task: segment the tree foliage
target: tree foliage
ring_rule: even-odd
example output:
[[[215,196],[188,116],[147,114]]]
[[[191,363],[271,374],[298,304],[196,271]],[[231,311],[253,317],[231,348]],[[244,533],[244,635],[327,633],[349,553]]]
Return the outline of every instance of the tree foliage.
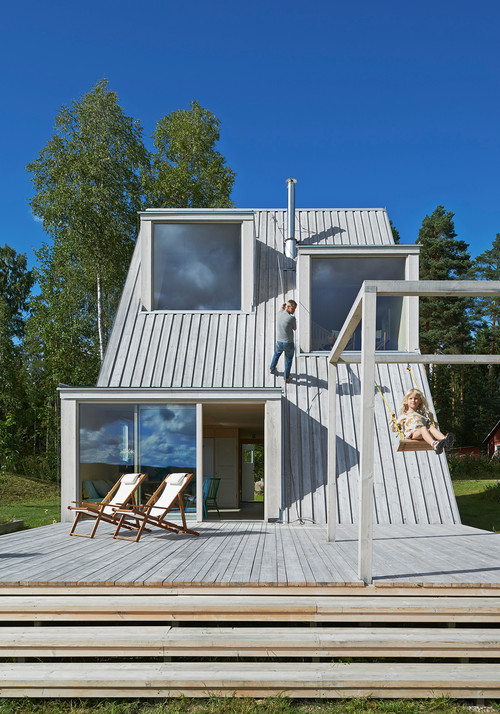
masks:
[[[467,242],[457,239],[452,212],[447,212],[443,206],[439,205],[430,216],[425,216],[416,242],[422,246],[420,254],[420,278],[424,280],[447,280],[462,279],[466,277],[471,265]],[[470,326],[467,315],[467,302],[465,298],[421,298],[420,303],[420,330],[422,351],[427,353],[456,351],[463,348],[470,335]]]
[[[30,300],[32,309],[23,344],[23,366],[13,373],[24,374],[30,398],[29,412],[32,416],[30,440],[36,453],[44,453],[51,468],[57,463],[59,414],[58,383],[80,386],[92,386],[96,379],[133,250],[137,225],[137,211],[148,205],[178,207],[229,207],[234,174],[216,148],[220,130],[219,119],[194,101],[188,110],[174,111],[159,122],[153,135],[155,150],[151,155],[144,147],[140,122],[125,115],[114,93],[103,79],[89,92],[59,111],[55,120],[55,132],[33,162],[26,166],[32,177],[34,194],[29,201],[33,214],[41,219],[44,229],[50,238],[36,253],[38,261],[37,280],[40,292]],[[8,420],[4,412],[4,434],[20,425],[17,417]],[[7,308],[0,301],[0,318]],[[16,322],[2,321],[13,330]]]
[[[156,153],[152,157],[152,170],[146,184],[149,205],[157,207],[199,207],[212,208],[233,206],[230,197],[235,177],[234,172],[227,166],[225,158],[215,147],[220,137],[220,122],[211,112],[193,101],[189,110],[180,109],[162,118],[157,124],[153,136]]]
[[[1,327],[3,335],[7,335],[10,340],[24,337],[25,315],[29,306],[29,299],[34,280],[33,271],[27,269],[27,260],[25,254],[17,254],[13,248],[5,244],[0,250],[0,300],[2,304],[2,310]]]
[[[492,366],[452,365],[434,365],[430,377],[431,388],[441,429],[445,431],[452,430],[457,434],[459,444],[466,446],[480,443],[498,417],[500,410],[500,385],[498,369]],[[483,354],[494,351],[498,345],[498,301],[490,298],[420,298],[420,344],[423,353],[474,353]],[[479,279],[498,279],[500,264],[500,242],[498,235],[492,248],[471,261],[466,242],[457,238],[453,219],[455,215],[439,205],[431,215],[424,218],[417,242],[422,245],[420,257],[420,275],[422,279],[447,280],[472,278]]]
[[[478,299],[476,303],[475,316],[478,321],[478,330],[481,331],[489,342],[488,349],[491,354],[497,354],[500,347],[500,297],[483,297]],[[497,233],[492,245],[492,248],[483,252],[474,259],[470,272],[470,277],[474,279],[483,280],[500,280],[500,233]]]
[[[392,234],[394,241],[395,244],[400,244],[400,236],[399,232],[392,222],[392,220],[389,221]]]
[[[18,454],[18,439],[25,437],[28,430],[27,393],[25,372],[23,364],[23,355],[22,342],[24,335],[26,317],[29,309],[29,298],[34,279],[33,271],[28,270],[26,256],[18,253],[6,244],[0,249],[0,423],[0,468],[5,468],[13,462]]]
[[[136,213],[142,206],[143,193],[142,176],[149,166],[149,157],[142,141],[142,129],[138,121],[126,116],[119,105],[116,94],[108,89],[106,80],[102,80],[88,93],[69,107],[63,106],[56,117],[55,126],[56,132],[34,161],[26,167],[32,174],[35,193],[29,202],[34,214],[42,219],[44,229],[54,240],[53,248],[46,246],[41,256],[43,271],[55,272],[60,281],[55,295],[65,294],[69,302],[74,289],[86,293],[85,299],[95,318],[96,341],[102,356],[133,248],[136,229]],[[50,312],[54,293],[49,289],[43,296],[45,305]]]

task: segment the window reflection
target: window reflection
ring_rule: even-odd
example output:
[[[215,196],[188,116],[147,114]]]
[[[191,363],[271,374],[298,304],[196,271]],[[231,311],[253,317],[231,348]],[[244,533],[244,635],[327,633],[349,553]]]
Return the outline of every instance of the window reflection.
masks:
[[[80,404],[80,482],[88,480],[95,482],[101,480],[114,482],[124,472],[139,472],[148,474],[148,480],[159,481],[167,474],[176,471],[196,473],[196,410],[195,405],[111,404]]]
[[[181,224],[157,224],[154,228],[153,253],[153,273],[154,295],[153,310],[220,310],[241,309],[241,223],[215,224],[203,224],[183,223]]]
[[[405,279],[405,258],[331,258],[311,258],[311,351],[330,350],[334,343],[364,280],[371,279]],[[377,303],[376,345],[379,350],[400,350],[400,341],[403,298],[379,297]],[[361,350],[361,329],[359,325],[346,348],[347,350]]]

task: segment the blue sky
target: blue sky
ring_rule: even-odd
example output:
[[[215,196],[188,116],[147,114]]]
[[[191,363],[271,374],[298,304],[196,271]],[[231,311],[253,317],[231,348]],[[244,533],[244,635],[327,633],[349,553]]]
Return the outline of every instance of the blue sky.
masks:
[[[286,177],[297,177],[296,207],[386,207],[405,244],[415,242],[423,218],[439,204],[454,212],[457,234],[469,244],[473,256],[489,248],[500,227],[499,175],[500,159],[500,55],[498,48],[499,0],[421,0],[418,4],[392,0],[339,2],[335,0],[234,2],[94,0],[83,3],[25,1],[4,6],[1,48],[3,110],[0,114],[2,231],[1,240],[34,260],[33,252],[45,239],[39,223],[33,221],[27,201],[33,190],[24,166],[35,158],[52,134],[57,110],[87,92],[105,76],[127,115],[141,120],[147,143],[158,119],[178,108],[187,108],[194,98],[222,121],[220,149],[237,175],[233,195],[236,207],[286,207]]]

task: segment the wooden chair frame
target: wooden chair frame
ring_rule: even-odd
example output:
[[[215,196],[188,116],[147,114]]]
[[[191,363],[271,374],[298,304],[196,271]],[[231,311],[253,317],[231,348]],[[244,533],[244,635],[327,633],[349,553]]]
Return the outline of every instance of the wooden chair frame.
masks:
[[[129,508],[121,508],[117,512],[120,517],[113,538],[138,542],[146,526],[155,526],[174,533],[182,533],[199,536],[198,532],[188,529],[185,516],[183,499],[185,490],[190,481],[194,478],[194,474],[184,474],[184,480],[168,503],[164,505],[160,502],[168,483],[168,479],[175,474],[168,474],[145,505],[133,506]],[[166,515],[178,504],[182,520],[182,526],[165,520]],[[128,528],[138,529],[135,537],[119,536],[120,529]]]
[[[69,535],[93,538],[100,522],[103,521],[115,525],[118,519],[117,514],[117,510],[121,507],[136,503],[136,495],[139,488],[142,483],[146,478],[148,474],[137,474],[138,477],[136,483],[130,484],[131,488],[125,489],[122,480],[131,474],[123,474],[113,487],[100,503],[84,501],[72,502],[77,505],[69,505],[67,509],[76,511],[77,514]],[[85,515],[95,519],[94,525],[90,534],[74,532],[80,518]],[[125,495],[120,496],[120,489],[122,487]]]

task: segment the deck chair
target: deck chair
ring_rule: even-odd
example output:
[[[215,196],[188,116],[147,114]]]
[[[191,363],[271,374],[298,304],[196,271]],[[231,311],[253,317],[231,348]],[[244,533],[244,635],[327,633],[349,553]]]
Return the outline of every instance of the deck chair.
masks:
[[[118,509],[119,520],[113,538],[128,540],[138,542],[146,526],[155,526],[171,532],[189,534],[198,536],[199,533],[187,528],[184,510],[184,491],[195,474],[173,473],[166,477],[145,505]],[[170,522],[165,519],[170,510],[178,506],[182,519],[182,525]],[[119,532],[124,527],[138,529],[134,537],[120,536]]]
[[[141,484],[147,476],[147,474],[132,473],[134,474],[124,474],[116,483],[100,503],[89,501],[72,502],[76,505],[69,505],[67,509],[76,511],[76,517],[69,535],[72,535],[93,538],[98,526],[101,521],[116,524],[118,520],[116,510],[120,507],[125,507],[136,503],[136,494]],[[80,519],[84,515],[95,519],[94,525],[90,534],[80,533],[75,532],[76,527]]]

